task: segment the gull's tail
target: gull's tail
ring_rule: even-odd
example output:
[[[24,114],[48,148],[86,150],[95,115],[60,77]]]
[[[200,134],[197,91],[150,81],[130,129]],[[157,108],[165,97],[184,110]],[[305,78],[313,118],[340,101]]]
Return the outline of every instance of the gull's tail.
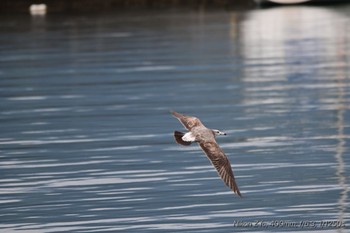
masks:
[[[174,137],[177,143],[184,146],[187,146],[191,145],[191,142],[187,141],[184,141],[182,138],[185,134],[181,132],[178,131],[174,131]]]

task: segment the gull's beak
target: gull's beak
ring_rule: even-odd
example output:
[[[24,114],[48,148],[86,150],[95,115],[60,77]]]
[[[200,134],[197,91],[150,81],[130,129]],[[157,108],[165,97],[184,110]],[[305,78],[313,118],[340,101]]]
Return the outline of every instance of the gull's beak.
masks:
[[[225,135],[227,134],[219,130],[215,129],[212,131],[217,135]]]
[[[219,135],[228,135],[224,132],[222,132],[220,131]]]

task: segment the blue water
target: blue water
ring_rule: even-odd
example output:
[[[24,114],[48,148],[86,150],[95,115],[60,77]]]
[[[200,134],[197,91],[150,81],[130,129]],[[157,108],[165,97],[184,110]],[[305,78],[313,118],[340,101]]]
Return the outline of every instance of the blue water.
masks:
[[[350,149],[350,5],[341,5],[336,7],[284,7],[243,12],[207,11],[133,12],[102,15],[63,16],[50,14],[44,17],[0,15],[0,232],[251,232],[346,232],[350,225],[349,197]],[[169,114],[170,109],[199,117],[206,126],[224,131],[229,135],[217,139],[230,160],[243,198],[234,195],[217,176],[216,172],[197,145],[182,148],[173,141],[172,130],[182,130],[180,123]]]

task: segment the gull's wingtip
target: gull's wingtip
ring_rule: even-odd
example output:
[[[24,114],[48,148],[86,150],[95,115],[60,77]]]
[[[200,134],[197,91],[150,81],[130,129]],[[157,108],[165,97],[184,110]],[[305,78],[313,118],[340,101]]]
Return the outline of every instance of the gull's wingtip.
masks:
[[[235,186],[231,188],[232,191],[241,198],[243,198],[242,194],[241,194],[239,189],[237,185],[237,183]]]
[[[182,117],[182,114],[178,113],[178,112],[171,110],[170,109],[170,113],[175,117],[178,118]]]

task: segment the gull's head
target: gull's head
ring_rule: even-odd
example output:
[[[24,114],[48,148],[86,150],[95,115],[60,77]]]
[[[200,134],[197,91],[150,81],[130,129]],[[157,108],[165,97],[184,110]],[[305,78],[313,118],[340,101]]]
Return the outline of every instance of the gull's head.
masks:
[[[225,135],[227,134],[219,130],[215,129],[213,129],[214,134],[217,135]]]

